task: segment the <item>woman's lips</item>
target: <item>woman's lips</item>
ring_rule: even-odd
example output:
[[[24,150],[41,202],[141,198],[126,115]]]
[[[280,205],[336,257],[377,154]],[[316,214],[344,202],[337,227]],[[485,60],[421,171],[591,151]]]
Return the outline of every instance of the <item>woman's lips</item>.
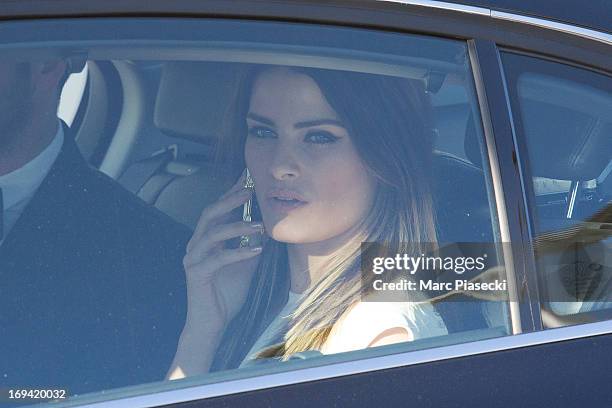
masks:
[[[303,206],[307,204],[307,202],[302,195],[292,190],[280,189],[276,189],[270,191],[267,195],[267,200],[270,205],[272,209],[281,212],[288,212]]]

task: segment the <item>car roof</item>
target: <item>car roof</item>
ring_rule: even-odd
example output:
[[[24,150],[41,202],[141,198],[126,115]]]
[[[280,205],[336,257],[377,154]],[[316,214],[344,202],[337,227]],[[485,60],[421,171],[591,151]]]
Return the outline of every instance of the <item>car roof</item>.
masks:
[[[531,16],[541,18],[553,20],[605,32],[612,32],[612,0],[446,0],[447,3],[461,4],[486,8],[494,10]]]
[[[417,6],[430,6],[436,8],[459,8],[463,5],[466,9],[479,7],[481,12],[496,11],[523,15],[565,23],[608,33],[612,33],[612,0],[446,0],[442,1],[432,0],[369,0],[370,3],[401,3]],[[220,1],[210,0],[175,0],[171,2],[164,0],[107,0],[103,1],[63,0],[0,0],[0,20],[9,18],[81,16],[126,15],[148,14],[152,12],[160,14],[187,13],[204,9],[209,5],[214,8],[219,6]],[[364,5],[364,0],[286,0],[266,3],[285,3],[295,5],[332,4],[336,3],[340,6]],[[232,7],[229,3],[226,7],[238,9],[244,5],[244,1],[236,1]],[[248,0],[256,4],[257,0]]]

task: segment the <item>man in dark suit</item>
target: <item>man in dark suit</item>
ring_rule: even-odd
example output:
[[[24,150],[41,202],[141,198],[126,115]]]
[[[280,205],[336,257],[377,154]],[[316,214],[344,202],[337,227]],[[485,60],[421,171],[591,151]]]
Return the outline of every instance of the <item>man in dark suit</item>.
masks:
[[[0,388],[67,388],[71,395],[130,385],[162,380],[172,360],[185,319],[186,311],[185,275],[181,263],[191,231],[125,190],[109,177],[89,166],[80,153],[70,131],[56,116],[60,90],[66,77],[67,63],[61,60],[44,62],[0,62],[0,188],[3,193],[0,223],[3,228],[0,238]]]

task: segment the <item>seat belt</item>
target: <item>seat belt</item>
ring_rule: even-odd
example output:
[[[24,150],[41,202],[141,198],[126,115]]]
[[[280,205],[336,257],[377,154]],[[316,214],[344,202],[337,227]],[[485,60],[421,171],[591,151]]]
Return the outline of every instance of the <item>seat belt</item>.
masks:
[[[120,177],[118,181],[127,189],[135,194],[137,194],[148,181],[171,161],[177,159],[178,148],[176,144],[173,144],[157,152],[153,153],[150,157],[131,164]]]

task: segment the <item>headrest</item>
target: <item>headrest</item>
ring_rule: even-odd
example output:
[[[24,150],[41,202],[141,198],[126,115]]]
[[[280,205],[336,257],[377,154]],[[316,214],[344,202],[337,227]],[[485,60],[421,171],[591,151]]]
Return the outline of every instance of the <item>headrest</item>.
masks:
[[[612,151],[612,123],[606,123],[588,118],[578,118],[579,113],[568,111],[561,114],[557,111],[559,107],[544,106],[540,104],[536,107],[531,107],[529,102],[525,101],[526,107],[523,111],[523,122],[528,124],[525,128],[531,172],[533,176],[562,180],[586,181],[598,177],[610,161],[610,151]],[[468,121],[464,143],[464,147],[467,158],[477,167],[482,168],[482,160],[475,123],[471,114]]]
[[[526,136],[528,153],[532,175],[554,179],[582,181],[590,180],[597,178],[608,164],[612,147],[612,122],[605,123],[601,119],[590,117],[581,113],[560,107],[542,103],[532,102],[525,102],[525,107],[522,112],[523,126]]]
[[[204,62],[167,62],[163,67],[155,105],[154,124],[162,132],[170,136],[185,138],[208,144],[212,144],[219,135],[221,130],[223,116],[232,96],[236,80],[236,66],[226,63]]]
[[[610,116],[612,101],[610,94],[594,85],[588,85],[538,73],[523,73],[517,81],[517,98],[519,102],[520,119],[517,123],[517,130],[524,132],[532,175],[555,179],[581,181],[594,179],[602,172],[608,163],[612,149],[612,123]]]

